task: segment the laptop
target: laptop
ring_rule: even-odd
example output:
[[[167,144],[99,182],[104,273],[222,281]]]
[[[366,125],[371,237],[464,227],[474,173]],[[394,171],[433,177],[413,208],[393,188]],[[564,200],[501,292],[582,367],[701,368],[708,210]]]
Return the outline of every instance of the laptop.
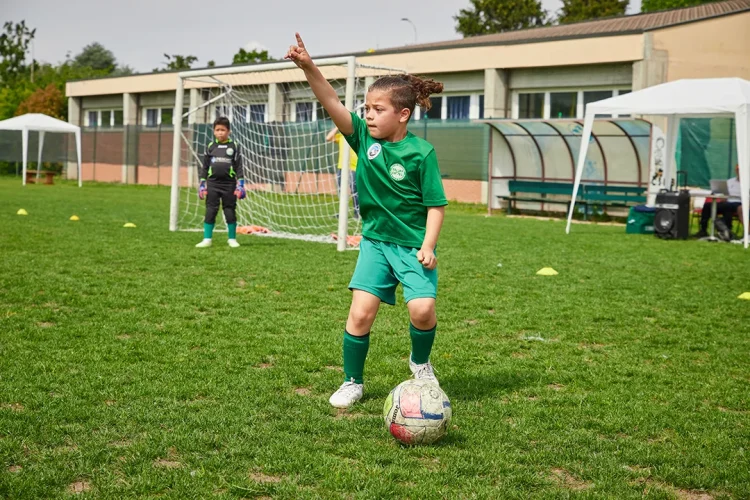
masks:
[[[727,180],[710,180],[710,187],[712,194],[718,194],[729,195],[728,191]]]

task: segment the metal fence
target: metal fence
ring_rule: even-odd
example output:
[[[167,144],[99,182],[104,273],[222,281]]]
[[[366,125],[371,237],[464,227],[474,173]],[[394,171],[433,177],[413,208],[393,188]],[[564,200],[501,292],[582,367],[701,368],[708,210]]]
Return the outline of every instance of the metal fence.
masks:
[[[145,127],[141,125],[107,128],[83,128],[82,133],[82,168],[84,181],[119,182],[138,184],[169,184],[171,180],[173,130],[172,126]],[[412,133],[431,142],[435,147],[443,177],[460,180],[486,180],[489,131],[485,125],[462,121],[421,120],[410,124],[409,129]],[[268,134],[273,135],[274,144],[285,149],[284,160],[298,172],[303,161],[308,169],[321,169],[316,162],[325,161],[328,154],[332,165],[336,163],[338,151],[335,146],[324,143],[323,139],[332,125],[330,120],[300,123],[268,124],[254,128],[252,133],[266,136],[249,138],[255,148],[268,143]],[[72,135],[60,134],[47,134],[43,153],[44,168],[65,171],[64,163],[76,161],[75,142]],[[0,134],[0,162],[18,162],[21,158],[20,133]],[[193,140],[198,151],[202,155],[203,139],[211,136],[210,125],[195,125],[184,133]],[[31,132],[29,148],[30,169],[35,167],[37,156],[37,134]],[[5,166],[5,173],[14,173],[19,164],[13,163]]]

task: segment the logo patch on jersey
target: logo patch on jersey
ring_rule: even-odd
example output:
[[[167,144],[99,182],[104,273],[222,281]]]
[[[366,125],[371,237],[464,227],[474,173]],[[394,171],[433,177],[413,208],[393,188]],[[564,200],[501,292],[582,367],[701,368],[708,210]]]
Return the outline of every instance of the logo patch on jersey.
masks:
[[[396,181],[402,181],[406,176],[406,172],[404,167],[400,164],[396,163],[391,166],[389,170],[389,173],[392,179]]]
[[[367,157],[371,160],[377,157],[380,153],[382,149],[381,145],[378,143],[376,143],[371,145],[367,152]]]
[[[234,150],[232,148],[228,148],[226,152],[227,155],[232,156],[234,154]]]

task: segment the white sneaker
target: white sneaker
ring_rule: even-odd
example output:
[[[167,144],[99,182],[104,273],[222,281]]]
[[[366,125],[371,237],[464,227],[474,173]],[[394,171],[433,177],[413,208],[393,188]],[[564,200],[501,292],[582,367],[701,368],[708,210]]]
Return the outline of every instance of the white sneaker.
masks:
[[[229,239],[228,242],[229,247],[233,248],[237,248],[241,246],[240,245],[237,241],[236,239]]]
[[[331,405],[336,408],[348,408],[363,397],[363,384],[359,384],[355,383],[353,377],[351,380],[343,383],[340,387],[329,399]]]
[[[409,361],[409,366],[412,373],[415,379],[428,380],[432,381],[439,386],[439,382],[434,373],[434,369],[429,361],[424,364],[417,364],[413,362],[410,354]]]
[[[212,245],[212,239],[203,239],[200,243],[196,244],[196,248],[204,248],[211,247]]]

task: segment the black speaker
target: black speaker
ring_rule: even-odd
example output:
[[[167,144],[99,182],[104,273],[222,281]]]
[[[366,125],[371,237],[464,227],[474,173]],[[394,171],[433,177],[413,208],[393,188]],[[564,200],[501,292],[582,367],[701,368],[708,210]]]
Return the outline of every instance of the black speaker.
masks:
[[[663,191],[657,194],[655,204],[654,229],[654,234],[658,237],[664,239],[687,239],[689,235],[690,199],[690,193],[686,190],[679,191]]]

